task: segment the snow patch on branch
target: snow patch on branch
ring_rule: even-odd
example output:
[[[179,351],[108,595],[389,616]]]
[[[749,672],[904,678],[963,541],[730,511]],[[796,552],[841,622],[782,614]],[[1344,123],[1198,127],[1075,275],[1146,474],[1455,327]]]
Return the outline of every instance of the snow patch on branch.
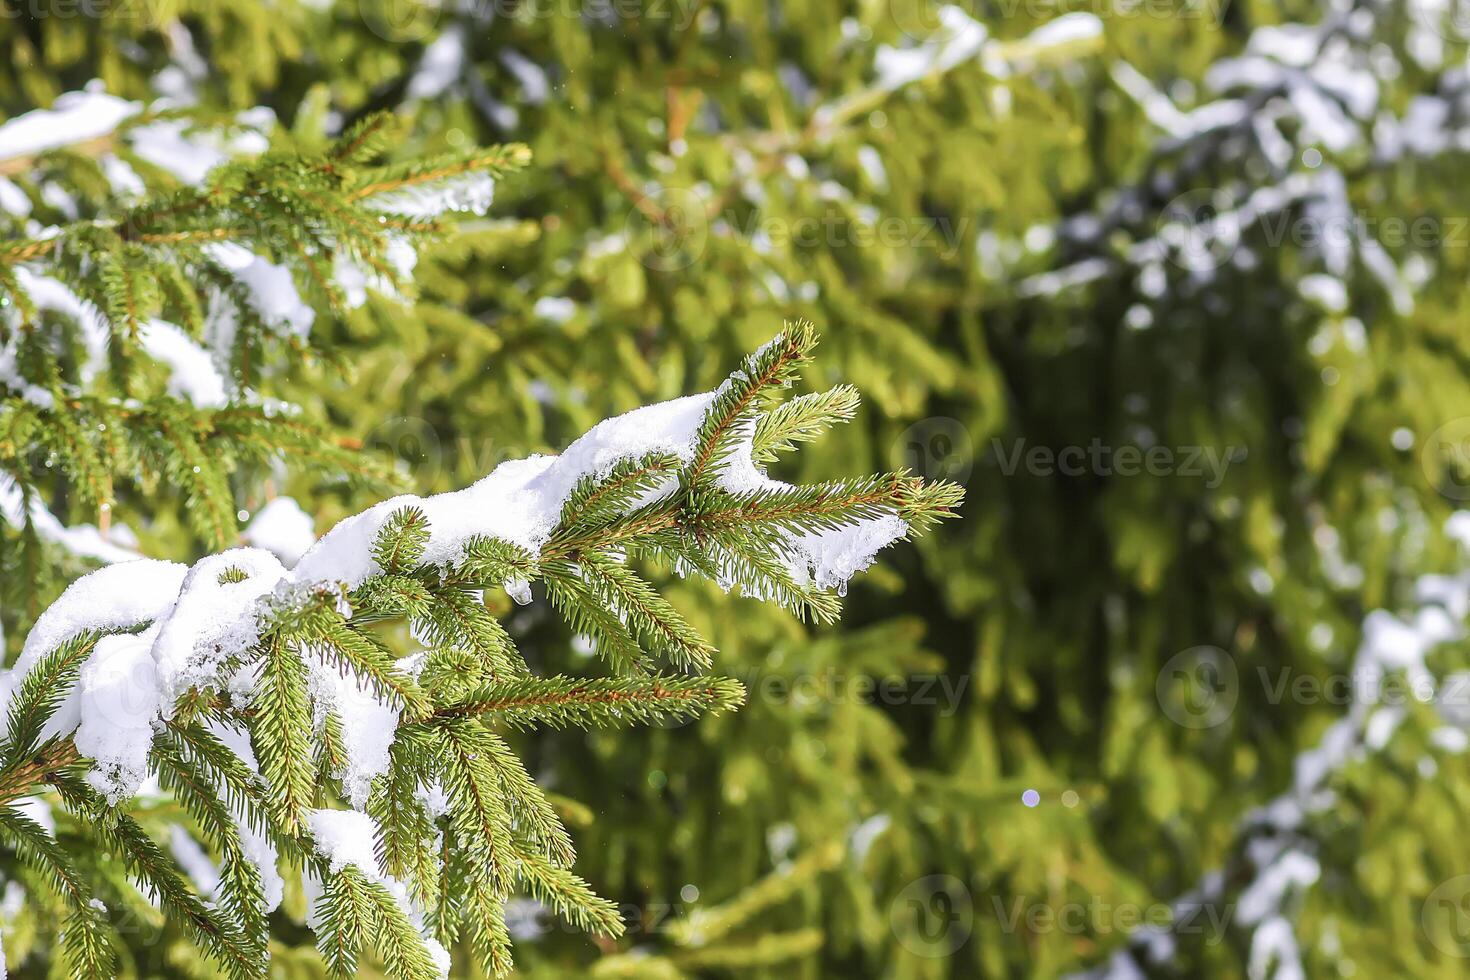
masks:
[[[278,852],[262,829],[252,822],[238,800],[230,803],[230,812],[241,841],[241,847],[245,857],[254,867],[261,880],[264,902],[263,911],[268,914],[278,908],[284,896],[284,881],[278,870]],[[207,730],[236,755],[256,777],[260,777],[260,768],[247,734],[241,729],[210,720],[206,725]],[[221,798],[228,798],[231,794],[225,793]]]
[[[465,212],[483,215],[487,213],[494,199],[495,180],[491,175],[482,173],[468,173],[421,185],[412,185],[367,198],[363,204],[374,210],[412,217],[430,219],[447,212]]]
[[[178,326],[164,320],[154,319],[143,324],[139,335],[143,348],[149,357],[168,366],[170,370],[169,393],[185,399],[200,407],[224,407],[229,401],[224,379],[215,365],[213,357]]]
[[[1303,978],[1299,945],[1289,913],[1290,900],[1315,886],[1322,876],[1307,818],[1331,807],[1336,798],[1328,780],[1347,766],[1382,751],[1405,716],[1404,707],[1375,698],[1354,698],[1344,716],[1327,728],[1316,745],[1300,754],[1294,762],[1292,785],[1273,800],[1245,815],[1238,834],[1239,863],[1207,875],[1199,887],[1174,902],[1174,923],[1195,921],[1188,911],[1228,901],[1227,882],[1246,878],[1236,900],[1238,925],[1250,927],[1249,970],[1251,977]],[[1470,570],[1456,575],[1424,575],[1416,581],[1415,596],[1420,607],[1407,619],[1385,610],[1374,610],[1364,620],[1363,637],[1352,664],[1350,691],[1383,691],[1388,676],[1401,673],[1405,687],[1432,704],[1449,678],[1435,678],[1425,660],[1438,645],[1465,639],[1463,620],[1470,608]],[[1175,942],[1167,927],[1142,928],[1103,968],[1072,976],[1111,980],[1143,975],[1138,963],[1165,964],[1175,954]],[[1445,724],[1429,732],[1431,743],[1451,753],[1470,749],[1465,727],[1470,722],[1442,703],[1436,705]],[[1446,521],[1445,532],[1470,552],[1470,511],[1460,511]]]
[[[600,423],[569,446],[560,456],[539,455],[500,464],[491,474],[464,490],[424,497],[406,495],[387,500],[338,524],[303,556],[296,569],[299,578],[342,581],[352,587],[383,571],[372,558],[371,548],[392,513],[410,505],[421,509],[429,521],[430,537],[422,560],[431,565],[447,566],[459,560],[464,542],[474,535],[490,535],[537,553],[557,525],[562,506],[580,479],[588,475],[604,476],[621,460],[657,452],[673,454],[686,461],[692,459],[698,427],[714,394],[700,394],[646,407]],[[672,481],[657,495],[661,497],[674,489]]]
[[[27,156],[109,135],[122,123],[142,110],[141,104],[108,95],[95,80],[84,90],[64,93],[58,96],[50,109],[38,109],[22,114],[0,125],[0,160]]]
[[[365,679],[354,673],[344,673],[321,657],[310,657],[308,689],[313,704],[314,724],[319,728],[324,727],[329,713],[341,720],[345,758],[342,766],[333,772],[351,805],[359,810],[366,807],[374,780],[387,772],[401,714],[400,710],[380,699]]]
[[[157,680],[164,698],[163,712],[171,714],[173,702],[187,691],[208,685],[217,675],[223,660],[254,645],[259,639],[258,605],[261,599],[274,591],[287,574],[277,557],[261,549],[239,548],[201,559],[189,571],[171,608],[164,614],[152,654],[158,665]]]
[[[287,567],[293,567],[316,540],[313,518],[291,497],[281,496],[271,500],[256,513],[241,535],[247,544],[270,551]]]
[[[119,633],[102,637],[81,670],[77,688],[79,721],[73,738],[79,753],[95,761],[85,779],[113,805],[134,795],[147,776],[153,733],[152,724],[160,709],[160,688],[152,648],[157,627],[140,634]]]
[[[0,519],[14,528],[22,528],[28,518],[40,537],[74,555],[106,564],[134,561],[142,557],[131,545],[137,544],[130,531],[125,526],[114,524],[110,536],[105,536],[93,524],[65,525],[51,512],[37,496],[32,496],[28,510],[20,488],[9,474],[0,473]]]
[[[208,244],[203,249],[246,287],[251,305],[262,319],[288,336],[307,337],[314,322],[315,312],[302,298],[288,268],[259,255],[236,243],[222,242]]]
[[[420,934],[442,978],[449,975],[450,957],[444,947],[425,930],[422,914],[412,904],[405,884],[380,869],[374,849],[378,827],[371,817],[355,811],[316,809],[306,814],[306,824],[317,850],[328,862],[330,872],[334,874],[351,867],[362,873],[369,881],[384,888]],[[323,893],[323,883],[312,874],[308,874],[305,880],[309,927],[316,931],[322,924],[319,903]]]
[[[235,155],[263,153],[269,146],[267,137],[255,128],[228,135],[215,130],[191,128],[185,120],[165,119],[135,128],[129,133],[133,149],[138,157],[166,171],[185,183],[193,185],[201,184],[209,172]],[[238,120],[245,125],[267,129],[274,124],[274,117],[267,109],[264,115],[242,114]]]

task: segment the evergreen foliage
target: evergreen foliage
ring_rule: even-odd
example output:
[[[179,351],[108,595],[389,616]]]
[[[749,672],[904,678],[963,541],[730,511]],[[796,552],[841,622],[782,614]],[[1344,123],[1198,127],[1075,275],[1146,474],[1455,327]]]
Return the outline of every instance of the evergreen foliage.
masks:
[[[722,640],[718,667],[748,687],[745,709],[701,722],[580,732],[581,715],[506,736],[532,772],[555,775],[550,801],[579,839],[578,874],[632,907],[630,935],[587,969],[614,976],[1050,976],[1096,966],[1166,975],[1322,974],[1460,976],[1464,963],[1424,926],[1435,887],[1469,870],[1453,704],[1411,704],[1389,733],[1383,706],[1280,702],[1258,678],[1341,679],[1376,645],[1372,609],[1418,624],[1417,583],[1464,562],[1444,523],[1464,499],[1463,227],[1464,39],[1451,6],[1412,1],[1038,6],[844,2],[610,5],[411,5],[400,28],[369,3],[174,5],[168,17],[127,23],[21,17],[0,22],[13,62],[0,70],[0,105],[14,116],[98,77],[118,96],[153,100],[159,76],[199,55],[196,113],[224,120],[253,105],[272,106],[294,133],[333,120],[333,134],[385,107],[407,120],[392,156],[431,156],[475,142],[527,141],[537,163],[497,188],[501,214],[421,251],[413,308],[380,294],[313,330],[311,342],[350,368],[344,382],[323,363],[294,365],[272,393],[314,411],[344,440],[395,453],[398,476],[423,492],[466,485],[498,460],[559,446],[606,414],[709,386],[796,309],[822,327],[826,361],[802,372],[812,391],[755,422],[755,459],[808,481],[908,464],[967,484],[966,521],[862,579],[844,625],[829,629],[830,595],[800,624],[691,580],[644,576],[694,630]],[[1025,451],[1095,445],[1210,450],[1229,464],[1212,476],[1033,472]],[[486,539],[464,549],[474,581],[531,582],[559,604],[621,588]],[[486,599],[540,677],[586,673],[567,625],[491,589]],[[1205,644],[1223,649],[1240,671],[1239,701],[1218,726],[1185,728],[1165,708],[1207,694],[1174,659]],[[1203,897],[1206,910],[1168,938],[1087,912],[1075,929],[1031,924],[1028,911],[1167,908]],[[527,976],[562,977],[588,963],[587,949],[532,914],[516,960]],[[956,878],[970,896],[970,930],[935,948],[913,882]],[[742,900],[796,865],[791,890],[706,944],[669,925]],[[272,475],[327,525],[363,505],[367,491]],[[360,584],[400,618],[427,621],[436,601],[412,574]],[[153,554],[192,555],[198,543],[143,497],[128,500]],[[422,682],[447,685],[507,642],[477,620],[476,643]],[[646,635],[635,650],[605,619],[599,653],[619,664],[672,654]],[[75,576],[77,561],[51,554],[40,568],[6,564],[5,584]],[[274,939],[276,967],[315,975],[310,936]],[[1330,737],[1351,759],[1302,791],[1296,778]],[[1464,668],[1462,642],[1449,637],[1422,652],[1435,679]],[[1269,915],[1249,921],[1236,914],[1262,882],[1285,882]],[[848,423],[793,459],[805,414]],[[855,693],[868,677],[908,680],[904,704]],[[927,69],[900,85],[879,69],[927,51]],[[625,460],[626,479],[668,471],[675,461]],[[924,677],[947,682],[954,697],[917,704]],[[867,398],[852,410],[832,386],[845,378]],[[1199,212],[1240,217],[1214,238]],[[239,506],[256,509],[262,491],[239,479]],[[611,518],[591,501],[583,533]],[[11,646],[23,634],[7,596]],[[28,918],[6,936],[24,949]]]
[[[742,702],[744,691],[733,679],[658,672],[657,655],[677,671],[708,665],[714,650],[628,562],[647,555],[720,576],[726,586],[812,608],[822,585],[797,580],[790,563],[805,534],[852,531],[892,514],[916,532],[953,512],[960,491],[902,475],[753,493],[721,484],[739,453],[730,429],[751,430],[816,342],[809,324],[798,324],[752,355],[703,410],[685,459],[631,454],[577,480],[539,552],[472,529],[446,561],[429,559],[433,528],[423,508],[396,506],[370,542],[372,572],[353,574],[354,521],[344,522],[291,572],[257,583],[259,559],[245,550],[226,551],[142,600],[117,595],[127,563],[80,579],[38,622],[19,664],[0,764],[0,802],[53,792],[98,848],[93,860],[113,861],[231,978],[265,976],[271,911],[280,900],[279,861],[306,874],[309,917],[329,976],[352,976],[366,948],[397,978],[438,977],[448,971],[448,947],[465,938],[485,973],[505,977],[513,967],[504,905],[517,890],[534,896],[578,927],[616,938],[624,927],[616,909],[573,872],[574,847],[559,814],[497,729],[645,724],[731,710]],[[13,807],[0,812],[0,836],[69,908],[60,952],[73,976],[112,975],[120,942],[101,914],[99,882],[86,880],[53,835]],[[512,577],[544,586],[573,627],[588,634],[615,674],[604,678],[536,677],[478,595]],[[88,758],[91,725],[111,740],[135,739],[191,832],[218,857],[218,880],[204,896],[124,805],[141,785],[123,759],[138,748],[107,744],[108,760]],[[110,638],[150,645],[145,671],[117,674]],[[392,625],[407,619],[423,651],[395,659]],[[396,727],[379,766],[357,754]],[[241,620],[224,632],[197,624],[197,602],[211,619]],[[338,568],[338,580],[302,578],[306,568]],[[174,692],[172,705],[158,704],[151,685]],[[476,518],[471,507],[449,513],[452,519]],[[276,898],[266,898],[266,878],[276,878]]]

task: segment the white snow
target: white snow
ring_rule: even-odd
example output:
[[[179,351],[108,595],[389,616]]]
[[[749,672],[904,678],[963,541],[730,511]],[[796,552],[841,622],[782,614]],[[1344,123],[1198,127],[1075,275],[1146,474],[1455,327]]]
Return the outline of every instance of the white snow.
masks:
[[[117,194],[124,198],[141,196],[147,191],[143,181],[130,165],[111,152],[101,156],[99,161],[110,185]]]
[[[10,806],[35,822],[49,832],[54,835],[56,831],[56,825],[51,805],[41,797],[31,796],[14,801]]]
[[[939,9],[938,16],[941,28],[934,37],[913,48],[896,48],[885,45],[879,47],[875,57],[876,87],[881,90],[892,91],[937,72],[943,72],[973,58],[980,53],[989,37],[988,29],[959,6],[948,4]]]
[[[1080,11],[1076,11],[1062,15],[1042,25],[1030,33],[1026,38],[1027,45],[1039,48],[1058,47],[1098,38],[1103,35],[1103,23],[1096,14]]]
[[[565,297],[558,297],[544,296],[537,299],[533,307],[533,315],[541,319],[557,324],[563,323],[570,319],[576,312],[577,306],[573,300]]]
[[[227,160],[227,153],[221,148],[199,139],[191,139],[184,136],[188,124],[182,120],[162,120],[139,128],[134,132],[133,149],[139,157],[172,174],[187,184],[201,184],[210,170]]]
[[[51,277],[37,274],[21,265],[15,268],[16,280],[37,309],[55,312],[75,321],[80,331],[82,341],[87,355],[81,369],[83,381],[90,380],[105,364],[111,332],[100,311],[90,303],[83,300],[65,284]]]
[[[29,199],[21,188],[7,178],[0,176],[0,211],[20,217],[24,217],[30,214],[32,209]]]
[[[426,184],[404,187],[366,198],[363,203],[372,209],[419,218],[432,218],[447,212],[468,212],[484,216],[493,202],[495,181],[492,176],[482,173],[470,173]]]
[[[209,171],[236,155],[257,154],[265,151],[269,144],[263,133],[250,129],[231,134],[209,129],[193,129],[187,121],[179,119],[164,119],[134,128],[129,134],[132,147],[137,156],[168,172],[184,183],[196,185],[203,183]],[[274,118],[242,113],[237,118],[238,123],[268,128]]]
[[[206,245],[204,250],[223,266],[248,289],[252,307],[261,318],[287,335],[305,338],[309,333],[315,318],[315,312],[301,297],[289,269],[234,243],[225,242]]]
[[[353,586],[382,571],[371,558],[371,547],[390,515],[405,506],[416,506],[424,512],[431,530],[423,561],[443,567],[458,561],[465,541],[473,535],[490,535],[538,552],[556,526],[562,506],[579,480],[589,475],[605,476],[618,461],[657,452],[692,460],[697,432],[714,392],[641,408],[601,423],[570,445],[559,457],[541,456],[506,462],[470,488],[428,497],[402,496],[385,501],[336,525],[303,556],[296,569],[297,579],[340,581]],[[907,529],[895,514],[836,530],[791,537],[787,545],[793,574],[801,581],[811,581],[821,588],[836,588],[871,562],[873,554],[902,537]],[[752,460],[749,431],[718,477],[722,488],[733,493],[783,488],[788,485],[769,479]],[[639,503],[648,504],[673,491],[675,480],[672,476]]]
[[[254,515],[242,536],[247,544],[270,551],[287,567],[293,567],[316,540],[313,517],[303,510],[295,500],[288,496],[280,496],[271,500]]]
[[[1320,273],[1304,276],[1296,284],[1301,295],[1330,313],[1343,313],[1347,311],[1349,298],[1346,287],[1342,280],[1335,277]]]
[[[499,55],[501,62],[515,77],[522,89],[525,100],[534,105],[543,103],[549,98],[551,86],[543,68],[513,49],[502,48]]]
[[[1242,892],[1238,901],[1237,920],[1244,925],[1254,925],[1266,919],[1281,907],[1286,896],[1291,889],[1309,887],[1317,882],[1320,875],[1320,865],[1316,859],[1300,851],[1289,850],[1268,866]]]
[[[872,846],[892,825],[892,817],[886,813],[879,813],[865,820],[850,832],[849,841],[852,855],[855,862],[860,865],[865,859]]]
[[[345,755],[344,766],[333,774],[341,783],[351,805],[360,809],[366,807],[373,780],[387,771],[391,747],[396,737],[400,712],[377,697],[367,682],[354,674],[343,675],[337,667],[319,658],[310,659],[309,691],[313,702],[315,725],[324,725],[328,711],[335,713],[341,722]]]
[[[258,604],[261,598],[273,592],[284,580],[287,571],[273,554],[258,548],[237,548],[201,559],[190,569],[171,608],[160,619],[158,637],[152,648],[166,717],[176,699],[189,690],[204,687],[214,682],[223,659],[250,647],[259,639]],[[221,581],[221,576],[231,570],[244,573],[244,580],[236,582]]]
[[[453,23],[427,46],[409,82],[405,97],[410,100],[431,99],[445,91],[463,74],[465,55],[464,25]]]
[[[96,82],[85,90],[70,92],[59,95],[50,109],[38,109],[22,114],[0,125],[0,159],[27,156],[107,135],[116,129],[120,123],[141,111],[142,105],[104,93]]]
[[[188,570],[184,564],[150,559],[141,559],[112,565],[87,574],[74,582],[43,612],[30,632],[9,678],[23,678],[42,657],[70,638],[89,630],[118,630],[150,622],[164,612],[174,600]]]
[[[834,589],[845,595],[847,580],[872,564],[879,550],[905,537],[909,528],[897,515],[888,515],[875,520],[838,529],[815,532],[792,539],[790,553],[797,583],[810,583],[822,590]]]
[[[144,323],[140,331],[140,339],[144,350],[149,356],[170,367],[169,393],[186,399],[200,407],[221,407],[229,403],[224,379],[216,368],[212,356],[190,337],[181,327],[163,320],[153,319]]]
[[[319,853],[328,860],[330,872],[337,873],[348,867],[355,867],[370,880],[385,884],[396,881],[383,873],[378,864],[374,848],[377,826],[371,817],[362,812],[325,809],[315,809],[306,814],[307,827]]]
[[[412,505],[424,511],[431,527],[424,562],[442,566],[458,561],[464,541],[475,534],[488,534],[537,552],[556,526],[562,505],[580,479],[589,474],[605,474],[620,460],[657,451],[692,459],[693,441],[711,394],[690,396],[637,410],[599,424],[575,442],[560,456],[538,456],[502,463],[491,474],[466,489],[427,497],[401,496],[383,502],[334,526],[300,561],[295,572],[300,578],[342,581],[352,587],[381,570],[371,558],[371,548],[387,519],[400,508]]]
[[[129,531],[122,525],[114,525],[109,536],[105,536],[92,524],[66,526],[47,508],[37,495],[30,500],[29,517],[39,536],[73,554],[107,564],[137,560],[142,557],[130,545],[135,543]],[[0,517],[13,528],[22,526],[27,515],[21,491],[8,474],[0,473]]]
[[[1305,974],[1300,958],[1300,952],[1292,924],[1285,917],[1278,915],[1272,917],[1258,927],[1252,937],[1247,974],[1251,980],[1304,980]]]
[[[887,190],[889,185],[887,172],[882,157],[875,147],[865,144],[857,150],[858,161],[868,179],[877,190],[882,191]]]
[[[517,577],[507,580],[504,584],[504,588],[514,601],[520,605],[529,605],[533,600],[531,585],[526,579]]]
[[[152,723],[159,711],[160,695],[156,666],[152,657],[152,629],[142,634],[114,634],[103,636],[82,668],[77,687],[79,722],[73,738],[79,753],[94,760],[94,766],[86,778],[112,805],[133,796],[147,775],[148,755],[152,745]]]
[[[334,263],[334,279],[345,295],[347,303],[352,309],[361,306],[367,300],[367,289],[371,288],[393,298],[400,298],[394,284],[384,275],[375,270],[365,269],[345,253],[339,252]],[[417,254],[413,247],[400,238],[390,238],[386,251],[387,262],[398,275],[405,278],[409,277],[416,264]],[[420,200],[420,204],[430,207],[426,198]]]
[[[1301,829],[1307,815],[1331,805],[1334,798],[1327,781],[1344,766],[1384,750],[1407,714],[1403,706],[1386,702],[1383,685],[1390,674],[1402,674],[1404,688],[1418,698],[1431,700],[1455,680],[1455,675],[1435,681],[1424,660],[1439,644],[1462,640],[1466,632],[1460,624],[1470,605],[1470,570],[1453,575],[1424,575],[1415,583],[1419,608],[1407,620],[1384,610],[1374,610],[1364,619],[1362,640],[1351,668],[1351,700],[1344,715],[1325,729],[1317,744],[1295,758],[1292,785],[1275,799],[1251,812],[1242,822],[1241,837],[1252,877],[1243,885],[1236,903],[1236,921],[1242,926],[1255,926],[1250,938],[1249,976],[1275,979],[1304,977],[1297,938],[1286,912],[1289,896],[1315,886],[1321,877],[1321,867]],[[1465,728],[1470,722],[1449,702],[1435,705],[1445,724],[1430,731],[1430,743],[1445,751],[1462,753],[1470,744]],[[1216,903],[1226,900],[1221,872],[1212,872],[1200,888],[1176,902],[1175,907],[1204,899]],[[1459,511],[1446,521],[1445,533],[1470,554],[1470,511]],[[1122,961],[1133,962],[1127,953],[1119,953]]]
[[[284,895],[284,881],[277,867],[278,855],[275,847],[261,829],[255,826],[240,807],[231,806],[231,812],[246,859],[254,866],[261,879],[264,902],[263,911],[269,913],[279,907]],[[259,777],[259,766],[247,735],[243,730],[211,721],[207,725],[208,730],[238,757],[254,773]]]
[[[175,824],[171,829],[169,843],[170,853],[195,886],[202,897],[212,898],[220,882],[220,871],[202,847],[183,826]]]

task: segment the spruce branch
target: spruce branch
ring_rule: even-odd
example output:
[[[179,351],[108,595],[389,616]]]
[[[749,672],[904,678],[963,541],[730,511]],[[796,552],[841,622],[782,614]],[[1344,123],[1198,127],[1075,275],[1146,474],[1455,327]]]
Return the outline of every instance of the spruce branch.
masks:
[[[62,899],[69,910],[62,934],[63,959],[74,976],[100,977],[109,975],[115,961],[113,940],[88,887],[74,867],[68,854],[50,833],[33,820],[11,807],[4,806],[0,808],[0,838],[28,865],[42,875],[51,891]]]
[[[565,728],[619,727],[627,725],[682,721],[702,713],[717,714],[738,708],[745,700],[744,688],[734,679],[659,675],[648,677],[578,678],[571,677],[525,678],[490,685],[476,691],[462,701],[438,708],[437,716],[479,715],[514,728],[529,729],[538,727]]]
[[[447,943],[465,935],[485,971],[502,978],[513,968],[504,904],[518,889],[536,895],[576,925],[616,936],[622,928],[613,908],[572,871],[573,843],[556,810],[502,734],[507,729],[621,726],[678,722],[739,707],[745,690],[731,679],[688,674],[712,665],[717,652],[631,562],[646,556],[825,620],[839,609],[833,589],[882,546],[953,514],[960,490],[898,473],[794,487],[769,479],[756,464],[758,419],[774,417],[760,443],[768,449],[800,443],[852,402],[846,394],[826,396],[784,416],[763,408],[810,351],[815,335],[799,324],[752,356],[717,393],[600,425],[559,458],[534,460],[505,491],[496,474],[466,490],[374,508],[339,524],[287,571],[275,559],[242,549],[197,572],[147,560],[101,572],[47,611],[47,649],[28,649],[7,710],[7,741],[0,748],[0,803],[51,787],[105,852],[121,862],[232,978],[258,977],[268,944],[263,869],[245,847],[247,833],[261,835],[292,867],[308,869],[324,886],[314,911],[320,951],[333,972],[350,974],[370,946],[394,976],[428,976],[434,968],[427,941],[400,900],[419,902],[428,934]],[[80,734],[115,722],[91,700],[124,694],[102,667],[103,638],[120,630],[174,686],[145,717],[117,719],[122,748],[143,737],[147,759],[181,816],[222,860],[212,906],[195,894],[128,810],[134,770],[81,757]],[[528,602],[534,580],[573,629],[590,635],[618,677],[536,677],[479,590],[501,585]],[[335,814],[350,814],[372,853],[345,863],[316,828]],[[183,642],[169,630],[201,602],[225,628],[190,623]],[[426,650],[395,660],[394,623],[407,624]],[[128,616],[110,608],[103,575],[127,584]],[[74,696],[81,721],[52,725],[58,706]],[[654,673],[655,655],[680,673]]]
[[[525,167],[531,160],[530,149],[523,144],[510,144],[482,150],[477,149],[372,169],[357,175],[347,192],[348,200],[357,201],[416,187],[435,184],[470,174],[482,174],[498,177]]]
[[[730,376],[718,392],[700,427],[693,462],[682,476],[689,487],[700,487],[735,449],[742,430],[751,419],[751,413],[761,397],[769,394],[771,389],[789,384],[797,368],[809,359],[818,341],[814,324],[803,320],[791,324],[762,348],[745,359],[740,369]]]
[[[412,571],[418,565],[429,537],[428,522],[421,509],[406,507],[395,511],[383,528],[373,546],[373,556],[378,565],[387,573],[400,575]]]
[[[21,756],[33,749],[44,724],[66,696],[82,665],[95,648],[100,635],[97,631],[86,631],[69,639],[44,657],[24,679],[19,690],[12,699],[7,719],[6,746],[8,755]]]
[[[753,434],[752,455],[758,463],[774,462],[781,453],[795,450],[799,444],[814,441],[834,424],[850,421],[856,414],[860,400],[858,390],[850,385],[839,385],[826,391],[803,395],[781,404],[759,418]]]
[[[253,952],[239,925],[219,914],[219,910],[207,906],[193,891],[151,837],[130,817],[108,806],[92,788],[76,777],[58,775],[51,780],[63,802],[76,814],[96,842],[123,862],[127,869],[162,906],[167,914],[186,927],[200,946],[214,958],[232,980],[251,980],[264,975],[265,961]]]
[[[307,669],[281,637],[268,638],[261,662],[260,683],[253,701],[254,712],[249,718],[252,740],[261,763],[262,774],[272,789],[271,804],[273,821],[287,834],[294,836],[299,833],[301,819],[315,796],[311,741],[312,721],[307,696]]]

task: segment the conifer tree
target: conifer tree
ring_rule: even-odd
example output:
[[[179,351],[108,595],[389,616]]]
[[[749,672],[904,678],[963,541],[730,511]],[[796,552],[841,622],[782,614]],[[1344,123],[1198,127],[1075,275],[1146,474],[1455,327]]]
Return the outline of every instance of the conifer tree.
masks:
[[[289,394],[348,437],[399,449],[399,470],[423,490],[462,487],[499,457],[558,447],[604,415],[709,386],[796,307],[823,326],[826,362],[867,396],[849,423],[780,468],[807,479],[910,462],[969,484],[967,521],[856,583],[862,595],[840,630],[813,630],[688,580],[654,581],[722,650],[721,666],[751,690],[745,709],[695,725],[509,738],[537,773],[550,773],[582,848],[578,872],[632,907],[641,959],[610,948],[604,972],[746,970],[757,975],[1005,976],[1098,966],[1168,975],[1275,973],[1459,976],[1451,914],[1423,927],[1437,885],[1470,870],[1459,801],[1465,772],[1445,698],[1397,717],[1386,707],[1274,701],[1260,675],[1326,681],[1378,663],[1384,623],[1413,626],[1408,663],[1451,678],[1464,657],[1433,612],[1464,608],[1423,572],[1453,572],[1464,560],[1444,521],[1464,501],[1462,280],[1463,30],[1452,3],[1094,4],[1087,8],[834,2],[590,5],[573,17],[547,5],[418,4],[407,22],[377,16],[391,4],[177,6],[178,18],[98,27],[23,17],[0,24],[25,55],[0,69],[5,110],[15,115],[96,78],[127,99],[152,99],[182,69],[200,106],[224,115],[267,104],[292,125],[314,105],[339,128],[386,106],[408,121],[400,151],[430,153],[513,138],[533,144],[538,164],[498,187],[500,219],[421,254],[420,301],[412,310],[378,296],[317,328],[355,373],[335,391],[307,364]],[[1033,473],[1024,452],[1092,444],[1242,452],[1213,476]],[[897,671],[965,685],[950,709],[777,692]],[[587,662],[560,624],[491,590],[520,646],[550,673],[580,672]],[[1204,644],[1238,666],[1241,698],[1215,727],[1181,727],[1170,714],[1208,693],[1209,671],[1175,670]],[[734,905],[791,866],[802,870],[788,895],[705,942],[666,924]],[[1181,929],[1138,929],[1084,915],[1079,930],[1030,926],[1027,913],[1069,908],[1190,909]],[[563,976],[581,953],[528,904],[517,963],[529,975]],[[969,895],[969,928],[927,945],[922,885],[947,874]],[[293,479],[288,488],[327,523],[360,507],[364,493]],[[225,44],[242,23],[271,44]],[[1317,766],[1327,745],[1347,750],[1339,765]]]

